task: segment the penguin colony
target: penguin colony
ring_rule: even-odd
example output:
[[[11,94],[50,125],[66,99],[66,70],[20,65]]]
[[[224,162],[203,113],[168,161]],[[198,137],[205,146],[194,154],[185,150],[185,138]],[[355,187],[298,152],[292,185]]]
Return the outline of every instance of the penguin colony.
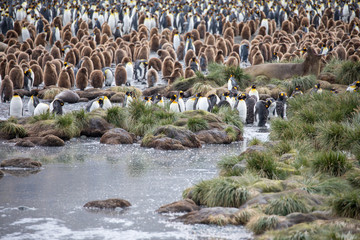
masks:
[[[191,0],[171,1],[158,0],[154,1],[107,0],[103,1],[23,1],[0,1],[0,40],[8,46],[0,55],[1,102],[10,101],[10,115],[20,117],[23,113],[22,98],[13,90],[24,89],[29,92],[36,88],[54,86],[71,89],[102,88],[108,86],[134,85],[138,83],[152,87],[158,84],[161,78],[171,84],[179,77],[193,77],[196,71],[207,72],[208,63],[215,62],[229,66],[255,65],[270,62],[289,61],[297,57],[303,58],[307,48],[312,48],[317,54],[321,54],[323,63],[335,58],[343,60],[360,61],[360,9],[358,1],[353,0],[343,1],[280,1],[276,0],[260,1],[225,1]],[[170,110],[179,111],[200,109],[210,111],[216,105],[237,108],[241,117],[245,123],[257,122],[261,126],[269,118],[276,116],[286,117],[286,93],[280,93],[277,100],[273,99],[260,100],[255,84],[248,93],[240,93],[235,81],[230,77],[228,84],[228,91],[221,96],[210,94],[203,96],[199,92],[185,101],[183,92],[170,97]],[[48,107],[38,101],[37,96],[32,96],[29,101],[28,108],[33,115],[49,110],[61,115],[64,102],[56,98]],[[106,97],[102,96],[89,103],[88,111],[100,107],[107,108],[112,105]],[[164,105],[164,96],[157,95],[145,98],[146,104]],[[348,87],[347,92],[359,92],[360,82],[356,81]],[[134,97],[132,93],[127,92],[123,106],[128,106]],[[317,84],[311,94],[322,93],[321,86]],[[302,94],[301,89],[296,89],[292,95]],[[155,53],[159,56],[150,58],[150,54]]]

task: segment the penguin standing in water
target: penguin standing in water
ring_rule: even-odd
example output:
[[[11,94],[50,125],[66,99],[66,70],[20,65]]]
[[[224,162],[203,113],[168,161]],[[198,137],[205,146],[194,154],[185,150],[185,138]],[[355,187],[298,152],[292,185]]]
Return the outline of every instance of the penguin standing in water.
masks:
[[[51,113],[58,115],[62,115],[63,113],[63,109],[62,109],[64,105],[64,104],[63,100],[59,99],[54,99],[50,104],[50,105],[49,109]]]
[[[238,96],[238,100],[235,105],[234,108],[236,108],[238,110],[240,119],[244,123],[246,123],[247,111],[246,98],[246,94],[242,94]]]
[[[28,103],[28,110],[31,115],[34,115],[34,111],[38,104],[40,103],[38,97],[36,95],[32,95],[29,100]]]
[[[177,96],[176,95],[172,95],[170,99],[171,104],[170,105],[170,112],[180,112],[180,107],[177,101],[176,100]]]
[[[126,84],[128,86],[130,86],[133,80],[133,71],[134,73],[133,65],[131,61],[130,61],[126,63],[126,67],[125,67],[127,75],[127,79]]]
[[[12,98],[10,102],[10,117],[17,117],[19,118],[23,116],[23,103],[21,97],[16,93],[15,93]]]
[[[157,94],[159,95],[156,95],[154,103],[158,106],[162,107],[163,109],[165,106],[165,105],[163,97],[161,94]]]
[[[105,80],[105,86],[111,86],[114,81],[114,75],[111,69],[112,68],[107,67],[105,68],[103,68],[103,72]]]
[[[262,100],[259,101],[258,100],[255,106],[255,121],[259,127],[264,127],[266,123],[268,116],[268,108],[269,106],[267,102]]]
[[[266,99],[266,102],[268,106],[268,110],[269,114],[268,115],[268,119],[271,120],[273,118],[277,117],[276,110],[276,103],[275,99],[271,98],[267,98],[269,99]]]
[[[228,91],[232,91],[234,87],[238,88],[238,85],[234,77],[232,76],[234,75],[230,75],[230,77],[228,81]]]
[[[208,99],[207,97],[203,97],[201,93],[198,93],[197,95],[196,93],[195,110],[201,110],[208,111],[210,105],[209,104]]]
[[[33,114],[33,116],[36,116],[47,113],[48,111],[49,113],[49,109],[50,109],[48,104],[43,103],[39,103],[35,108]]]
[[[31,91],[32,88],[34,83],[34,74],[31,69],[29,69],[24,72],[24,89],[28,91]]]
[[[136,81],[145,83],[145,81],[144,81],[146,78],[148,64],[147,60],[139,60],[135,62],[135,70],[134,68],[135,75],[135,79]]]
[[[320,87],[320,83],[316,84],[312,90],[310,92],[311,94],[318,93],[322,93],[322,88]]]
[[[103,98],[101,97],[96,99],[95,99],[88,103],[86,107],[87,112],[91,112],[96,109],[104,107],[103,106]]]
[[[296,86],[294,91],[292,93],[290,97],[293,98],[298,95],[303,95],[303,93],[300,88],[300,86]]]
[[[257,98],[254,96],[246,95],[246,102],[247,110],[246,123],[249,124],[253,124],[255,119],[254,113],[255,111],[255,106],[256,102],[255,98]]]
[[[184,92],[182,91],[179,92],[178,103],[180,108],[180,112],[184,112],[185,110],[185,103],[183,99],[184,97]]]
[[[112,107],[112,103],[111,102],[107,96],[102,96],[104,97],[100,97],[103,99],[103,103],[102,108],[106,110],[107,109],[111,108]]]
[[[287,94],[283,92],[279,93],[279,96],[276,102],[276,114],[282,118],[286,118],[286,104]]]
[[[259,94],[257,90],[256,89],[256,85],[252,85],[252,87],[250,91],[249,92],[249,96],[255,96],[256,97],[256,101],[259,101]]]
[[[346,90],[348,92],[358,92],[360,88],[360,81],[358,80],[348,86]]]
[[[128,107],[131,103],[133,100],[132,93],[128,91],[127,91],[125,95],[125,98],[123,103],[123,107]]]

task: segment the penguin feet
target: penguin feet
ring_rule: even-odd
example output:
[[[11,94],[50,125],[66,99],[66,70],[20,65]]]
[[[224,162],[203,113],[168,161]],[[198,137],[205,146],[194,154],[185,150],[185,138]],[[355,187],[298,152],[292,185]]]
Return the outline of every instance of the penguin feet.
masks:
[[[128,81],[127,83],[126,81],[125,86],[131,86],[131,85]]]

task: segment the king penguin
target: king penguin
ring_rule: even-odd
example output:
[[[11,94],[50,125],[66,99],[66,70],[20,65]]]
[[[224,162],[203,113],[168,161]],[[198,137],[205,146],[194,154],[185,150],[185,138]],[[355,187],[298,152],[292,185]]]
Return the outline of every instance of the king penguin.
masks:
[[[171,104],[170,105],[170,112],[180,112],[180,107],[177,101],[176,100],[177,96],[176,95],[172,95],[170,99]]]
[[[276,102],[274,98],[268,98],[266,99],[266,103],[268,106],[268,119],[270,120],[276,117],[277,117],[276,108]]]
[[[107,109],[111,108],[112,107],[112,103],[111,102],[107,96],[104,96],[100,98],[104,99],[103,100],[102,108],[106,110]]]
[[[360,80],[358,80],[348,86],[346,90],[348,92],[358,92],[360,87]]]
[[[319,83],[315,85],[313,89],[312,88],[310,92],[311,94],[318,93],[322,93],[322,89],[320,85],[320,83]]]
[[[63,113],[63,108],[64,104],[63,100],[57,98],[53,100],[50,104],[50,105],[49,109],[51,113],[58,115],[62,115]]]
[[[33,115],[36,116],[47,113],[48,111],[49,113],[49,109],[50,109],[48,104],[42,103],[40,103],[35,107]]]
[[[228,91],[233,91],[231,90],[235,87],[238,87],[238,85],[234,77],[232,76],[234,75],[230,75],[230,77],[228,81]]]
[[[131,103],[133,100],[132,93],[129,91],[127,91],[125,95],[125,98],[123,104],[124,107],[128,107]]]
[[[133,80],[133,71],[134,73],[133,65],[131,61],[130,61],[126,63],[126,67],[127,79],[126,85],[129,85],[127,86],[131,85],[131,84]]]
[[[290,97],[293,98],[298,95],[303,95],[303,93],[300,88],[300,86],[296,86],[294,91],[292,93]]]
[[[281,92],[280,91],[279,96],[276,102],[276,112],[277,116],[281,117],[282,118],[286,118],[286,104],[287,94],[283,92]]]
[[[34,115],[34,111],[38,104],[40,103],[38,97],[36,95],[32,95],[29,100],[28,103],[28,110],[31,115]]]
[[[21,97],[16,93],[15,93],[12,98],[10,102],[10,117],[17,117],[19,118],[23,116],[23,103]]]
[[[249,92],[249,96],[255,96],[256,97],[256,101],[259,101],[259,94],[257,90],[256,89],[256,85],[252,85],[251,90]]]
[[[259,127],[264,127],[266,123],[268,116],[268,108],[269,106],[266,101],[260,100],[259,102],[258,100],[255,106],[255,121]]]
[[[198,110],[201,110],[208,111],[209,107],[208,97],[207,99],[207,97],[203,97],[201,93],[199,93],[196,95],[196,99],[195,104],[196,108],[194,109]]]
[[[181,91],[179,93],[178,101],[180,109],[180,112],[184,112],[185,110],[185,103],[183,99],[184,97],[184,93],[185,92]]]
[[[93,100],[87,104],[86,109],[88,112],[92,112],[93,110],[98,109],[103,107],[103,99],[104,98],[101,97],[97,98]]]
[[[112,68],[107,67],[105,68],[103,68],[103,72],[105,80],[105,86],[111,86],[113,84],[114,80],[114,75],[111,69]]]
[[[155,103],[156,105],[161,107],[164,108],[165,106],[164,100],[162,95],[161,94],[157,94],[159,95],[156,95],[155,99]]]
[[[238,111],[239,112],[239,116],[242,122],[245,123],[246,123],[247,111],[246,98],[246,94],[243,94],[238,96],[238,100],[235,107]]]

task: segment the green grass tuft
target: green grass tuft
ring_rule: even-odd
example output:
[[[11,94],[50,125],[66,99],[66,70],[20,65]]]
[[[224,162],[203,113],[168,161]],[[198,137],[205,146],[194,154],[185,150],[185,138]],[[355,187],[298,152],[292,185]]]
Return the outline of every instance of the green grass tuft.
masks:
[[[24,127],[12,121],[6,121],[1,123],[0,124],[0,132],[1,132],[6,135],[10,138],[22,138],[27,136],[28,134]]]
[[[75,122],[76,125],[80,130],[84,128],[88,125],[90,119],[89,114],[85,109],[80,109],[82,110],[74,111],[71,114],[73,115]]]
[[[126,109],[118,106],[115,106],[108,109],[107,108],[106,116],[106,120],[110,123],[119,128],[128,129],[127,120],[128,120],[127,117],[128,115]]]
[[[276,165],[275,160],[273,157],[270,153],[256,152],[253,153],[246,156],[248,169],[255,171],[258,174],[262,177],[268,178],[270,179],[274,179],[278,178],[279,172],[277,169],[277,163]]]
[[[356,188],[360,188],[360,170],[354,170],[354,171],[347,173],[346,178],[348,182],[350,182],[351,185]]]
[[[291,144],[287,141],[281,141],[281,142],[277,144],[273,147],[273,151],[278,155],[280,156],[284,154],[289,153],[292,149]]]
[[[223,121],[228,124],[231,125],[233,125],[238,128],[242,131],[243,129],[243,124],[241,120],[237,111],[238,110],[232,110],[231,108],[225,107],[223,107],[219,109],[219,113],[218,114],[222,120]]]
[[[298,196],[294,195],[284,195],[277,199],[270,201],[269,205],[265,208],[265,213],[269,215],[276,215],[285,216],[291,213],[297,212],[306,213],[308,212],[308,209],[305,203]]]
[[[336,76],[337,81],[341,84],[348,85],[359,79],[360,73],[360,62],[346,61],[348,62],[344,62],[341,66],[341,68],[338,72]]]
[[[313,75],[306,75],[308,76],[296,77],[292,78],[290,82],[283,82],[283,84],[287,89],[287,93],[290,95],[294,91],[296,86],[300,86],[301,90],[304,91],[309,90],[307,89],[313,88],[316,83],[317,78]]]
[[[343,179],[335,177],[329,178],[322,178],[317,175],[309,178],[307,178],[302,182],[304,185],[303,189],[307,191],[309,193],[313,193],[325,195],[331,195],[340,193],[344,191],[349,191],[352,189],[351,188],[347,182]]]
[[[264,233],[264,232],[269,230],[274,229],[278,226],[279,220],[277,216],[258,216],[260,217],[255,217],[251,219],[249,223],[247,225],[248,228],[256,234],[258,235]]]
[[[350,218],[360,219],[360,198],[359,191],[357,190],[353,190],[355,191],[344,193],[346,194],[339,195],[334,198],[331,203],[332,209],[338,216]]]
[[[188,129],[193,132],[197,132],[203,130],[207,130],[209,127],[207,121],[205,119],[198,117],[192,117],[188,119],[187,126]]]
[[[76,137],[80,135],[80,130],[76,124],[75,121],[74,115],[70,113],[69,114],[61,115],[56,116],[55,121],[55,127],[68,137],[70,139],[74,137]]]
[[[342,176],[347,170],[351,169],[351,165],[348,161],[346,155],[340,152],[328,151],[330,152],[321,152],[317,154],[314,160],[312,165],[312,169],[316,172],[319,172],[328,174],[331,176]]]
[[[39,115],[33,116],[29,118],[29,123],[31,124],[35,123],[39,121],[47,120],[51,120],[55,118],[55,115],[51,113],[48,111]]]
[[[249,141],[248,146],[261,145],[263,144],[262,141],[255,137],[253,138]]]
[[[229,156],[221,159],[217,164],[217,165],[220,170],[220,175],[225,176],[237,176],[241,174],[242,172],[238,169],[233,169],[234,166],[242,160],[242,158],[238,156]]]

